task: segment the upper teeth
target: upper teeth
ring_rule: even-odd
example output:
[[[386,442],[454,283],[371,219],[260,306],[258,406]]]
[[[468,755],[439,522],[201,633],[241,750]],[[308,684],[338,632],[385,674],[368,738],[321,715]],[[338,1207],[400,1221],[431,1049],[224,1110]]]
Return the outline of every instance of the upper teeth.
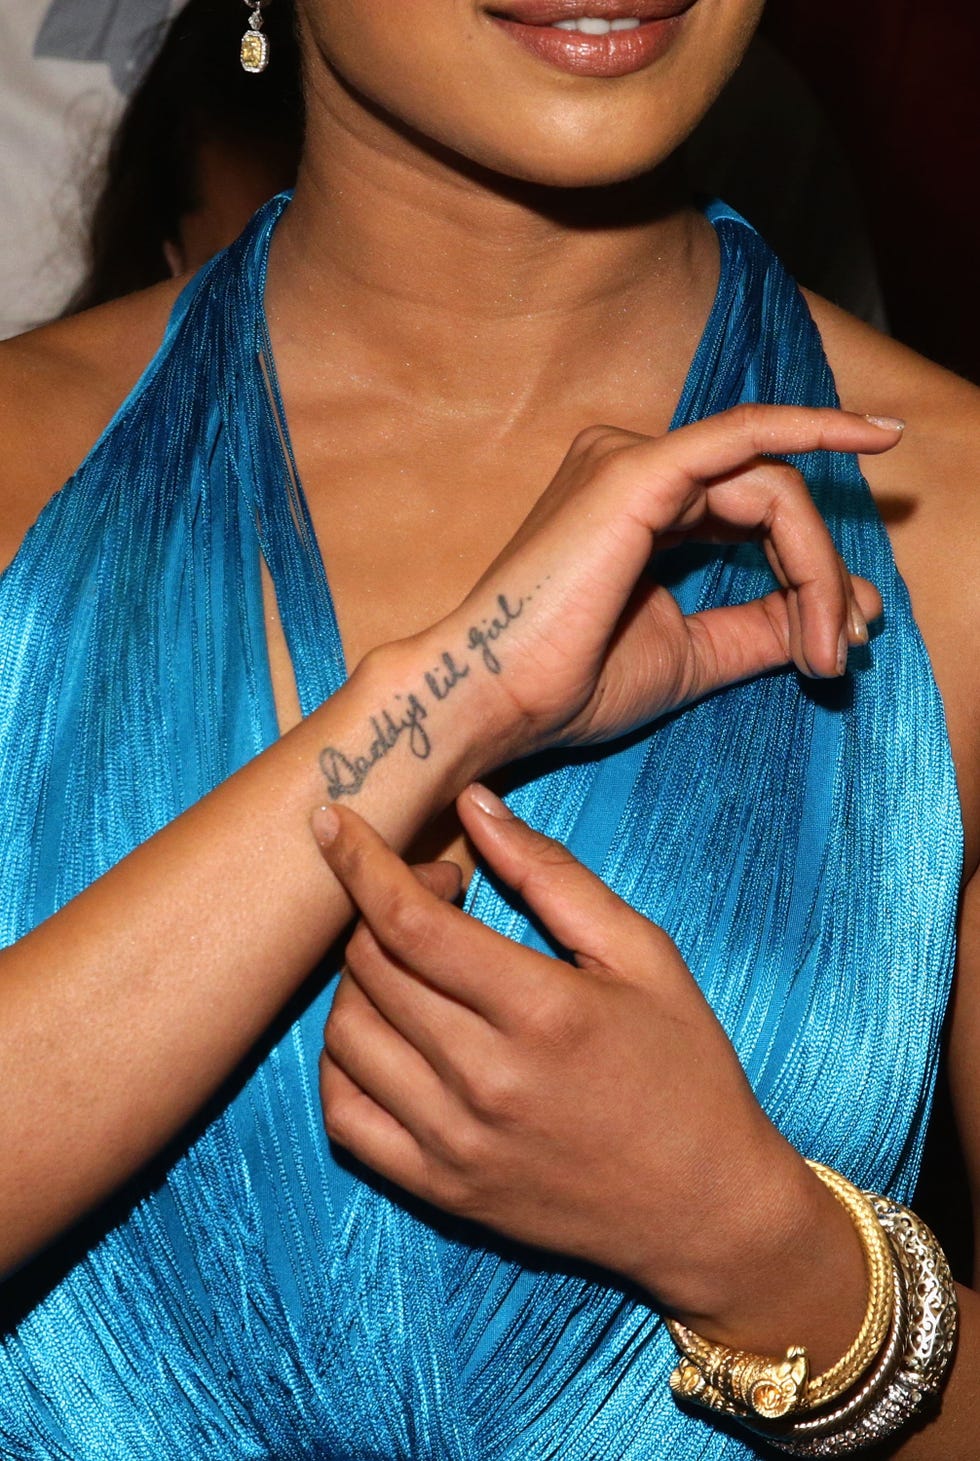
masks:
[[[610,20],[602,18],[585,16],[578,18],[563,20],[554,23],[554,28],[570,31],[575,31],[590,35],[603,35],[613,31],[622,31],[640,27],[640,18],[633,17]]]

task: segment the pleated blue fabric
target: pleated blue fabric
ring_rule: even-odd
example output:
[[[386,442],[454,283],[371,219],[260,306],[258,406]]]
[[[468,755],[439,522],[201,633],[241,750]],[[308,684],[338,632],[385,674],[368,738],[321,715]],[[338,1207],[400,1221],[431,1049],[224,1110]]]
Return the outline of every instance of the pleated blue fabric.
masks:
[[[603,1277],[518,1249],[405,1201],[328,1149],[317,1100],[317,1057],[335,971],[324,970],[316,991],[188,1141],[99,1218],[1,1291],[0,1454],[9,1461],[57,1457],[69,1461],[300,1461],[646,1461],[762,1455],[752,1441],[676,1408],[665,1386],[673,1352],[656,1312]],[[962,835],[942,706],[884,534],[854,460],[817,453],[800,462],[850,567],[876,581],[886,601],[883,628],[840,686],[804,684],[789,671],[720,694],[613,749],[538,764],[510,798],[516,811],[565,841],[625,897],[671,931],[724,1024],[766,1110],[797,1146],[870,1187],[908,1197],[916,1175],[950,976]],[[16,940],[270,742],[277,733],[262,618],[261,561],[269,563],[306,712],[336,690],[346,674],[328,586],[289,446],[262,307],[268,239],[285,202],[278,200],[183,292],[158,355],[78,472],[44,510],[0,584],[1,940]],[[719,204],[709,211],[722,248],[720,289],[677,411],[676,425],[748,400],[831,404],[836,397],[818,337],[799,293],[752,229]],[[663,565],[684,608],[743,601],[770,586],[762,556],[749,548],[675,554]],[[478,874],[468,897],[471,913],[527,944],[536,940],[523,915]]]

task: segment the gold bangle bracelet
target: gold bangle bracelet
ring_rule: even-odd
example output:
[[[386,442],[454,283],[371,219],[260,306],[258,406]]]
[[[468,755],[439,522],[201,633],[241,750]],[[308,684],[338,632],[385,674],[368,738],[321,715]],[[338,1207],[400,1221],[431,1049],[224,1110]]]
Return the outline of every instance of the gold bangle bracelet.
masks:
[[[896,1258],[869,1197],[835,1171],[817,1162],[808,1161],[807,1165],[831,1191],[852,1219],[863,1250],[869,1286],[868,1303],[859,1333],[848,1350],[836,1364],[808,1383],[803,1399],[803,1408],[810,1409],[827,1404],[836,1399],[857,1384],[876,1359],[888,1335],[894,1307],[894,1278]]]
[[[670,1377],[670,1388],[677,1399],[693,1401],[704,1407],[745,1420],[775,1421],[797,1414],[808,1375],[808,1360],[804,1348],[790,1348],[783,1359],[712,1345],[676,1321],[667,1320],[668,1329],[683,1355]]]
[[[861,1243],[868,1281],[868,1300],[859,1333],[840,1360],[819,1375],[810,1377],[807,1350],[794,1345],[783,1358],[759,1355],[712,1343],[670,1318],[666,1324],[683,1357],[669,1381],[676,1396],[744,1418],[753,1416],[770,1421],[824,1407],[860,1383],[877,1358],[889,1334],[894,1309],[895,1257],[869,1198],[835,1171],[813,1161],[807,1164],[849,1214]]]

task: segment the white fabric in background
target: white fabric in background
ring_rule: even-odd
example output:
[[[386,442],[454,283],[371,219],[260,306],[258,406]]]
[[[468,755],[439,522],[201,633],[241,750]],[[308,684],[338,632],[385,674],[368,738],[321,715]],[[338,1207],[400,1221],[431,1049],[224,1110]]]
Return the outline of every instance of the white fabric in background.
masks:
[[[180,5],[172,0],[0,0],[0,338],[15,334],[58,314],[81,277],[85,209],[93,175],[122,104],[147,58],[148,43],[160,22]]]
[[[110,131],[121,110],[123,94],[135,86],[161,22],[181,7],[182,0],[0,0],[0,339],[59,314],[80,279],[88,204]],[[827,122],[796,72],[767,44],[757,40],[731,86],[695,135],[689,149],[693,179],[707,194],[718,194],[746,213],[802,282],[884,329],[886,321],[858,196]],[[235,0],[212,0],[232,12]]]

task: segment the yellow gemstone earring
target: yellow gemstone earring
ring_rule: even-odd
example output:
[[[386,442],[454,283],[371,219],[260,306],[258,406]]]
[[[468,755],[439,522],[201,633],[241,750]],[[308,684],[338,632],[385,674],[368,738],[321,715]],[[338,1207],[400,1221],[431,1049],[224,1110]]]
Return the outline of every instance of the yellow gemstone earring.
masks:
[[[264,71],[269,63],[270,46],[268,37],[263,31],[262,6],[269,0],[245,0],[251,11],[248,21],[248,28],[242,38],[240,52],[241,65],[245,71],[251,74],[258,74]]]

